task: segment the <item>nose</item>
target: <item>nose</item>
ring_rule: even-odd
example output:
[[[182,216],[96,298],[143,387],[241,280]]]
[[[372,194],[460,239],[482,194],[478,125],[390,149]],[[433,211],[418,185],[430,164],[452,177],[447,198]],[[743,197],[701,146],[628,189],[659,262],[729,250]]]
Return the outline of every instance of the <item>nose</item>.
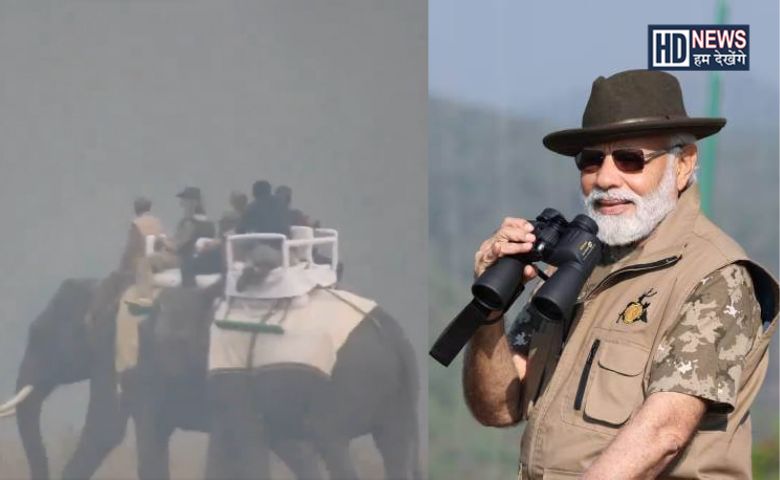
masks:
[[[614,188],[621,187],[623,182],[622,176],[620,171],[615,164],[611,153],[605,157],[602,165],[596,173],[595,185],[600,189],[605,191]]]

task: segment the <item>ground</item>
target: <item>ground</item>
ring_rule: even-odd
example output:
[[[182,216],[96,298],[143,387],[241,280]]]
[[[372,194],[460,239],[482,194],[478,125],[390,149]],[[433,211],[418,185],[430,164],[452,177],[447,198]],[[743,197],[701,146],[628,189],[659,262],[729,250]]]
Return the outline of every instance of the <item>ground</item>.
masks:
[[[178,432],[172,437],[171,448],[171,480],[201,479],[204,471],[207,440],[206,434],[189,432]],[[137,479],[136,471],[134,435],[131,424],[124,442],[111,453],[93,478],[99,480]],[[10,426],[2,428],[0,438],[0,480],[19,480],[28,479],[27,466],[20,440],[13,437]],[[59,478],[63,467],[77,443],[78,432],[72,429],[63,429],[46,437],[46,445],[49,452],[50,466],[53,478]],[[352,442],[351,453],[362,479],[382,478],[383,472],[382,462],[369,437],[361,437]],[[284,464],[279,461],[276,457],[272,457],[272,475],[275,480],[286,480],[294,478]]]

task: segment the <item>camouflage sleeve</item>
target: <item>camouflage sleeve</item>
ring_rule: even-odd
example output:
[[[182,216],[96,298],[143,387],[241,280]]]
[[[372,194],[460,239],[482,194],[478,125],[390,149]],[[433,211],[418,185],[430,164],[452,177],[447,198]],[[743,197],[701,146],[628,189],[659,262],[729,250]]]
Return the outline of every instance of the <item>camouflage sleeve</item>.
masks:
[[[507,336],[511,349],[515,352],[527,357],[529,352],[531,336],[538,330],[538,326],[533,320],[528,310],[528,305],[525,305],[517,316],[515,320],[510,326],[507,332]]]
[[[662,340],[654,356],[648,383],[648,394],[661,391],[685,393],[710,401],[709,410],[728,413],[733,410],[742,372],[742,362],[761,330],[760,310],[754,294],[752,281],[746,268],[733,263],[704,278],[682,307],[678,321]]]

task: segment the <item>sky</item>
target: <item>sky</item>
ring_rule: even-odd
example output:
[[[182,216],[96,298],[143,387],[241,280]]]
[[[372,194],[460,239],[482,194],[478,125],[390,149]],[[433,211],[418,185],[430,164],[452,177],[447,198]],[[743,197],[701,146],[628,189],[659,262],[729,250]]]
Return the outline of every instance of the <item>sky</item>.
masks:
[[[630,68],[647,68],[647,24],[695,24],[714,23],[717,0],[633,2],[610,0],[587,2],[554,0],[542,2],[521,2],[510,0],[429,0],[429,91],[433,94],[512,111],[549,116],[549,100],[573,91],[586,95],[594,78]],[[747,72],[728,72],[725,78],[769,88],[778,86],[778,2],[774,0],[739,2],[730,0],[727,23],[750,24],[751,71]],[[701,79],[700,71],[680,75],[684,83]],[[690,103],[697,108],[704,105],[704,98],[693,93]]]

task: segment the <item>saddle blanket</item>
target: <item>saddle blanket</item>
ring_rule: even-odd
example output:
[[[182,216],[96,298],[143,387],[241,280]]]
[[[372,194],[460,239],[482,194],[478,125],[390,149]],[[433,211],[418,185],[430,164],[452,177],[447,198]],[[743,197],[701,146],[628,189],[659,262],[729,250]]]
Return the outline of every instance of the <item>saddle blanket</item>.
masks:
[[[268,367],[285,364],[307,365],[329,376],[335,364],[337,353],[353,330],[376,306],[376,302],[346,291],[326,288],[312,290],[307,296],[291,299],[255,300],[250,303],[227,305],[224,300],[217,308],[214,321],[210,328],[209,360],[208,365],[209,371],[231,370]],[[233,302],[243,302],[237,298]],[[220,327],[228,324],[230,328]]]
[[[140,322],[146,318],[146,314],[134,315],[126,302],[137,299],[137,294],[135,286],[130,286],[123,294],[120,300],[116,321],[116,336],[115,369],[117,374],[133,368],[137,365],[138,358],[139,338],[138,328]],[[153,298],[155,300],[160,291],[159,287],[153,290]]]

